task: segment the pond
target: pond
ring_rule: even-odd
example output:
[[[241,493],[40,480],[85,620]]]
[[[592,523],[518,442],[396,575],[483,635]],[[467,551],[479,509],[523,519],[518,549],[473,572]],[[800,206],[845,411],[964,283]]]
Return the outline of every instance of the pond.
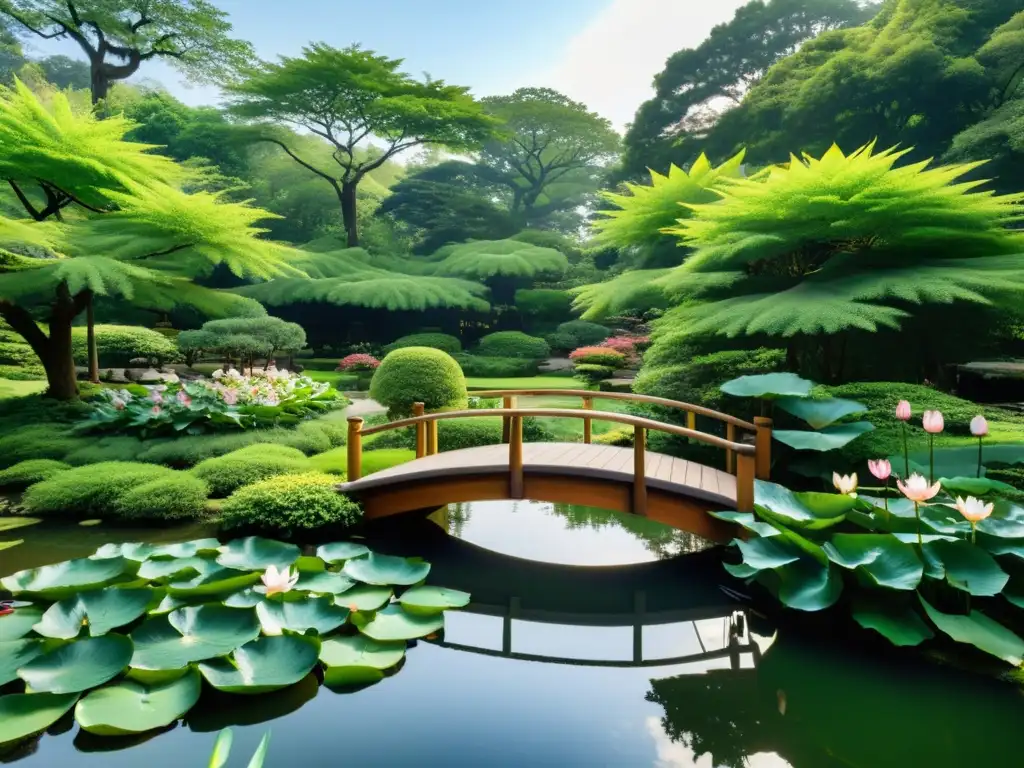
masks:
[[[89,736],[67,716],[40,738],[0,756],[0,762],[33,767],[205,766],[218,731],[230,725],[236,731],[232,765],[245,765],[265,731],[272,731],[267,766],[647,766],[662,768],[883,768],[1021,765],[1016,728],[1024,718],[1024,698],[1013,687],[902,656],[867,658],[834,638],[801,639],[776,630],[720,590],[718,554],[700,539],[644,520],[589,508],[512,501],[452,505],[426,518],[393,521],[370,532],[371,547],[391,554],[420,555],[433,562],[431,581],[473,593],[468,609],[448,612],[443,636],[416,642],[397,671],[375,685],[350,693],[332,693],[313,676],[276,694],[248,697],[206,691],[183,725],[140,739]],[[196,527],[161,531],[38,525],[15,532],[26,543],[0,553],[0,574],[89,554],[104,542],[133,540],[170,541],[197,538],[209,532]]]

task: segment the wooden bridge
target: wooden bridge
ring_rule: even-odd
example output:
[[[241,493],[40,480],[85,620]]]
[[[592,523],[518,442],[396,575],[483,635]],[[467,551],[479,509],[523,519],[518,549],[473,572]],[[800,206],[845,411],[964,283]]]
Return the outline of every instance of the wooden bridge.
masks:
[[[705,513],[726,508],[749,512],[753,507],[755,478],[769,478],[772,419],[756,418],[753,423],[706,408],[669,399],[625,393],[540,389],[473,392],[476,397],[504,399],[501,408],[424,413],[423,403],[416,403],[413,417],[365,428],[361,417],[349,417],[348,452],[348,480],[337,489],[361,502],[368,520],[458,502],[504,499],[525,499],[584,505],[638,514],[716,541],[729,541],[735,528]],[[363,437],[400,428],[416,429],[416,460],[362,477]],[[438,426],[441,421],[499,415],[503,421],[502,444],[438,453]],[[723,470],[647,450],[647,435],[652,429],[724,450]],[[582,418],[584,428],[583,443],[523,443],[523,419],[530,417]],[[593,409],[595,399],[619,400],[679,410],[686,414],[687,427],[627,414]],[[597,419],[633,426],[633,448],[592,444],[592,422]],[[517,408],[519,396],[570,396],[582,398],[583,409]],[[697,417],[710,424],[721,435],[697,429]]]

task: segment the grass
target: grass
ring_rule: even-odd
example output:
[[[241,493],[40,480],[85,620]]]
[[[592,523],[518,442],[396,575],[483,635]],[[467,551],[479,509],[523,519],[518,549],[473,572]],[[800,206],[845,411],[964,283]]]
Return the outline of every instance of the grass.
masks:
[[[404,449],[382,449],[380,450],[364,450],[362,457],[362,475],[366,475],[404,463],[415,458],[415,451]],[[309,461],[316,471],[341,475],[347,474],[347,446],[341,446],[310,457]]]
[[[542,375],[533,377],[481,378],[467,377],[467,387],[471,390],[489,390],[514,389],[518,390],[531,389],[582,389],[587,387],[581,382],[568,376]]]
[[[0,399],[20,397],[41,393],[48,387],[45,381],[32,380],[24,381],[18,380],[0,379]]]

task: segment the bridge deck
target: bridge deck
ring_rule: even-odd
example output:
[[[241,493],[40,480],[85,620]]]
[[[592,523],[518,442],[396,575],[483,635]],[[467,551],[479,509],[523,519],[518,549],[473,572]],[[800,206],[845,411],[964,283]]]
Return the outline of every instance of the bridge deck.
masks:
[[[340,492],[356,494],[415,481],[436,480],[449,477],[467,477],[507,472],[509,464],[509,449],[507,445],[500,444],[444,452],[417,459],[339,486]],[[550,475],[608,480],[629,484],[633,482],[634,449],[628,448],[578,443],[528,443],[523,445],[523,470],[525,474]],[[706,501],[724,508],[735,508],[737,501],[736,477],[723,471],[681,459],[648,451],[645,456],[645,480],[647,487]]]

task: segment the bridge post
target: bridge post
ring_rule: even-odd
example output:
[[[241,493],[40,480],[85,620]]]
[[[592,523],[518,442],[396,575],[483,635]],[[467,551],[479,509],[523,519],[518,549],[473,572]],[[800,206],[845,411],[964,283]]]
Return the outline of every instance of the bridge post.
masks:
[[[349,482],[360,479],[361,473],[362,435],[363,418],[356,416],[348,417],[347,463],[346,477]]]
[[[427,455],[426,444],[426,423],[420,422],[415,425],[415,442],[416,458],[421,458]],[[424,415],[426,405],[422,402],[414,402],[412,408],[413,417],[420,417]]]
[[[502,430],[502,443],[507,444],[510,442],[511,430],[511,417],[503,415],[502,420],[503,425]],[[515,397],[507,395],[503,397],[503,408],[507,410],[515,408],[516,402]]]
[[[726,450],[726,472],[730,474],[735,474],[736,470],[735,465],[735,453],[731,448]],[[734,423],[728,423],[726,427],[726,439],[731,442],[736,442],[736,431]]]
[[[756,460],[754,455],[744,453],[737,455],[737,510],[741,512],[752,512],[754,505],[754,483],[756,468],[755,469]]]
[[[434,455],[438,453],[438,421],[432,421],[426,422],[427,432],[427,455]]]
[[[586,445],[592,443],[592,420],[589,418],[584,418],[583,423],[584,428],[583,441]],[[593,397],[583,397],[582,409],[588,411],[593,410]]]
[[[772,428],[773,422],[771,418],[761,417],[755,417],[754,422],[756,429],[755,445],[756,449],[756,478],[766,480],[770,478]]]
[[[523,427],[522,417],[517,415],[510,418],[509,464],[510,480],[510,498],[520,500],[523,496]]]
[[[646,430],[640,426],[634,426],[634,478],[632,502],[632,513],[640,515],[646,515],[647,499],[645,477],[645,444]]]

